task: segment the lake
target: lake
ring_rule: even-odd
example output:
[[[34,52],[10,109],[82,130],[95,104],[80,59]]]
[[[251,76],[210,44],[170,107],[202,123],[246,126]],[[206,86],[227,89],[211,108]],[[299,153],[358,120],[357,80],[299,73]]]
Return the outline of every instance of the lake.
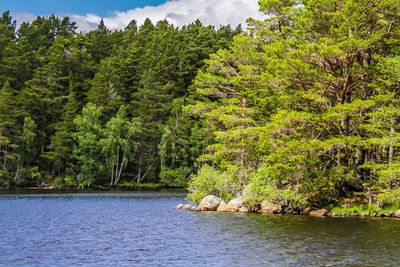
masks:
[[[5,266],[255,266],[293,266],[322,265],[327,266],[350,265],[400,265],[400,220],[392,218],[319,218],[297,215],[269,215],[205,212],[196,212],[173,209],[178,203],[186,203],[184,192],[162,192],[125,192],[30,194],[0,194],[0,265]]]

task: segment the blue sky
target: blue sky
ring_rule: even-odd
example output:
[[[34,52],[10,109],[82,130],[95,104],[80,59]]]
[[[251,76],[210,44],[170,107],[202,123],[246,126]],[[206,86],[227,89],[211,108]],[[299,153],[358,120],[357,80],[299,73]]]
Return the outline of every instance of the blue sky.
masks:
[[[0,0],[0,12],[10,10],[12,17],[17,20],[18,24],[24,21],[30,21],[34,20],[36,16],[47,16],[54,14],[60,17],[67,16],[77,23],[78,30],[86,32],[96,28],[99,21],[103,18],[106,26],[111,30],[122,29],[134,18],[140,26],[146,18],[150,18],[154,23],[160,20],[166,19],[171,23],[179,27],[200,19],[204,25],[213,25],[217,27],[229,24],[234,27],[240,24],[245,27],[247,18],[252,17],[258,19],[263,18],[259,11],[258,0],[67,0]]]
[[[157,6],[168,1],[166,0],[71,0],[67,1],[53,0],[0,0],[0,8],[2,11],[9,10],[14,13],[26,12],[46,16],[59,13],[64,13],[84,15],[88,13],[93,13],[103,17],[108,15],[112,11],[125,11],[139,7],[141,8],[145,6]]]

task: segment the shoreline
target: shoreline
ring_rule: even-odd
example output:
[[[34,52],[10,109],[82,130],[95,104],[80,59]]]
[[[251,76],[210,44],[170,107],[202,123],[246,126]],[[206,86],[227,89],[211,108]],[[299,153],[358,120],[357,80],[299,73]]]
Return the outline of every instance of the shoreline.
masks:
[[[359,210],[358,211],[354,210],[349,212],[337,210],[341,207],[330,207],[325,208],[311,207],[309,206],[301,210],[296,210],[287,206],[266,201],[263,201],[260,205],[250,206],[245,202],[243,197],[239,197],[230,201],[227,203],[218,197],[213,195],[208,195],[202,199],[198,207],[194,206],[191,204],[179,204],[174,208],[177,209],[196,211],[211,211],[220,212],[243,213],[256,213],[264,215],[280,215],[284,214],[301,215],[305,215],[315,217],[381,217],[400,218],[400,209],[397,208],[392,210],[384,209],[376,209],[376,206],[369,205],[367,210],[361,210],[362,206],[358,206]]]
[[[284,212],[280,213],[273,213],[257,211],[224,211],[212,210],[214,211],[208,210],[201,210],[196,207],[190,204],[182,205],[184,204],[180,204],[175,207],[175,209],[186,210],[196,212],[204,212],[227,213],[247,213],[263,215],[275,215],[279,216],[284,215],[291,215],[298,216],[296,215],[305,216],[322,218],[329,217],[350,217],[373,218],[391,218],[400,219],[400,210],[395,212],[387,213],[374,213],[370,214],[362,213],[343,213],[327,211],[324,215],[313,214],[312,212],[320,212],[320,210],[314,210],[309,213],[299,212],[288,213]],[[184,208],[188,205],[192,208]],[[183,205],[181,208],[177,207]]]
[[[79,193],[114,192],[137,192],[144,191],[142,192],[151,191],[178,191],[187,192],[187,190],[183,188],[167,187],[93,187],[89,188],[73,187],[66,187],[62,188],[50,186],[44,187],[22,187],[6,188],[0,187],[0,194],[15,194],[38,193],[42,193],[46,194],[57,193]]]

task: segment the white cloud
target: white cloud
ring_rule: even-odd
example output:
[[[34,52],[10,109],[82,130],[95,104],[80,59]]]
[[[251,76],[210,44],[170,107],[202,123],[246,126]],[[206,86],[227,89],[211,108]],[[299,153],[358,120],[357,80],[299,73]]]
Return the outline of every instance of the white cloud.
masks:
[[[27,12],[13,13],[11,12],[10,14],[12,18],[12,19],[17,21],[17,25],[19,26],[22,22],[32,22],[36,17],[35,15]]]
[[[103,18],[106,26],[113,30],[122,29],[134,18],[140,26],[146,18],[151,19],[153,23],[166,18],[168,21],[176,26],[183,26],[199,18],[204,25],[213,25],[217,27],[229,24],[234,27],[241,23],[244,27],[247,18],[250,17],[261,19],[262,15],[258,10],[258,0],[172,0],[158,6],[148,6],[141,8],[137,8],[126,11],[117,11],[113,12],[107,17]],[[101,19],[100,15],[88,14],[84,16],[72,14],[70,15],[71,20],[76,21],[80,31],[86,32],[96,28]]]

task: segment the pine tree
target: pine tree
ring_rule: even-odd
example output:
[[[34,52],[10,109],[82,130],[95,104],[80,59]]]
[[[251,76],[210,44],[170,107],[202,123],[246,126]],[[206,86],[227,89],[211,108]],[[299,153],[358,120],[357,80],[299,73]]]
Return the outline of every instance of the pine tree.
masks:
[[[105,26],[103,18],[98,25],[97,29],[88,33],[86,36],[87,40],[87,44],[88,52],[91,56],[95,64],[97,64],[101,62],[99,61],[110,55],[112,49],[112,45],[109,38],[111,31]]]

